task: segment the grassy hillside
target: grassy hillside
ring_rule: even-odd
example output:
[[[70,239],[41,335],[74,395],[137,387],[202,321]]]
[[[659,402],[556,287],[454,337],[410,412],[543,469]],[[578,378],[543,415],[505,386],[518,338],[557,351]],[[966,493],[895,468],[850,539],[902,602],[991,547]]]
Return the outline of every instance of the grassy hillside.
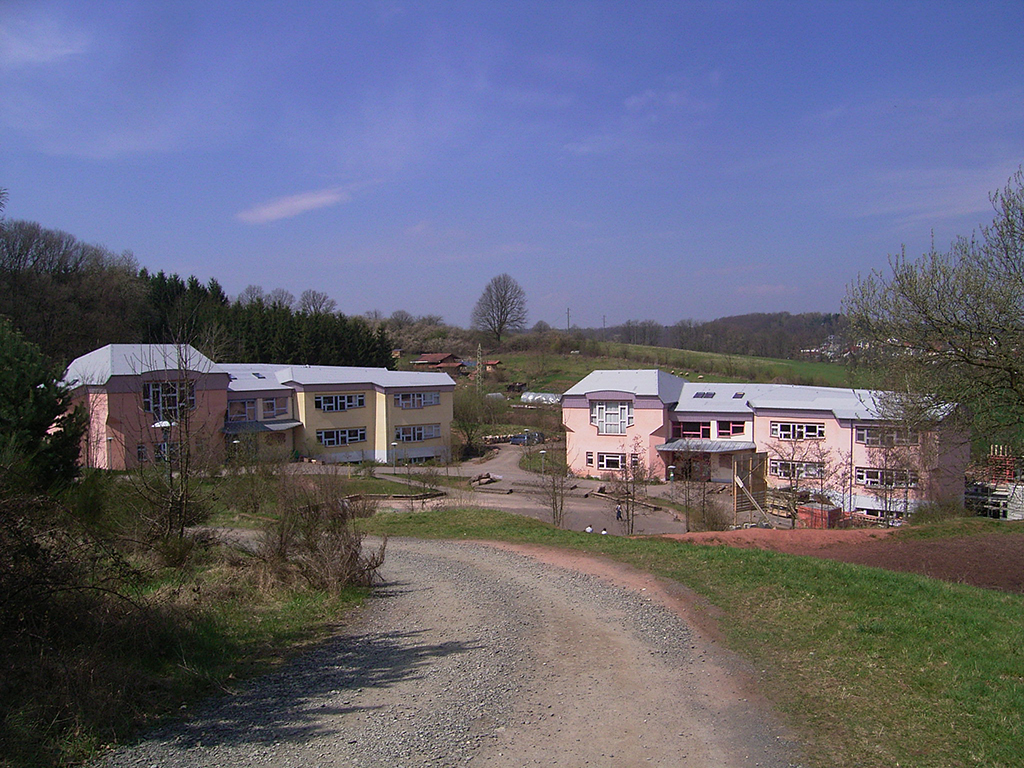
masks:
[[[593,370],[604,369],[659,368],[691,380],[774,382],[828,386],[851,386],[851,371],[840,364],[805,361],[784,360],[716,354],[665,348],[613,343],[599,345],[600,355],[564,354],[532,351],[493,355],[502,360],[503,380],[525,382],[531,391],[562,393]]]

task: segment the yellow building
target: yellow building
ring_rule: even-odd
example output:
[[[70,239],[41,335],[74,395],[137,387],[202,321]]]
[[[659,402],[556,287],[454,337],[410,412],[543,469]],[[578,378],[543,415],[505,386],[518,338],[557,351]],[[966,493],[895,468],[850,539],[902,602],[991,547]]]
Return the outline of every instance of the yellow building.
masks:
[[[432,459],[445,460],[449,457],[454,382],[447,374],[438,372],[401,372],[378,368],[326,366],[281,366],[262,364],[222,364],[217,367],[230,375],[225,432],[230,442],[241,443],[254,437],[260,449],[277,447],[284,451],[327,462],[347,462],[418,463]]]

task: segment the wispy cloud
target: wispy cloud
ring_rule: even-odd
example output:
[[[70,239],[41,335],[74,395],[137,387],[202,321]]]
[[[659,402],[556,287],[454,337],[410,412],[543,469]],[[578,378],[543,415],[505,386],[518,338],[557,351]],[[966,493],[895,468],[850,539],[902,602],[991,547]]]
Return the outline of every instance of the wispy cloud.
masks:
[[[56,63],[73,56],[84,54],[89,49],[89,38],[83,32],[62,27],[53,19],[33,19],[22,17],[11,16],[0,19],[0,66],[15,68]]]
[[[351,194],[346,188],[334,187],[275,199],[240,212],[235,217],[246,224],[261,224],[294,217],[310,211],[333,206],[351,200]]]

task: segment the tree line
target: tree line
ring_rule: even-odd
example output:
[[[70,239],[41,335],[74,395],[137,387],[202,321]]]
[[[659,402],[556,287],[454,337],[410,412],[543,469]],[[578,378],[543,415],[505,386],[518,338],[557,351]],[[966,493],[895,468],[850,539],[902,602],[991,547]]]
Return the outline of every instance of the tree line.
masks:
[[[34,222],[0,220],[0,316],[6,316],[20,333],[53,362],[65,364],[76,357],[110,343],[191,343],[213,359],[236,362],[271,362],[284,364],[390,366],[392,343],[385,328],[358,316],[347,316],[335,311],[335,303],[325,294],[309,289],[298,300],[280,288],[266,294],[260,286],[250,286],[232,301],[215,278],[203,283],[197,278],[140,269],[131,252],[115,253],[101,247],[81,242],[68,233],[45,228]]]

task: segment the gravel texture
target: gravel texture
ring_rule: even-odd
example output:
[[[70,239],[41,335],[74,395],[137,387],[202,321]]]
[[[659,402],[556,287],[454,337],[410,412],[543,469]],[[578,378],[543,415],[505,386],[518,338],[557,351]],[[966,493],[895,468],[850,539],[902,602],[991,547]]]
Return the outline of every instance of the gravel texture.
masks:
[[[395,766],[422,767],[559,765],[792,766],[798,753],[752,690],[742,669],[697,634],[649,588],[600,577],[591,560],[589,573],[478,543],[391,540],[383,573],[387,582],[338,636],[232,694],[207,702],[133,746],[115,750],[100,763],[107,768],[215,766]]]

